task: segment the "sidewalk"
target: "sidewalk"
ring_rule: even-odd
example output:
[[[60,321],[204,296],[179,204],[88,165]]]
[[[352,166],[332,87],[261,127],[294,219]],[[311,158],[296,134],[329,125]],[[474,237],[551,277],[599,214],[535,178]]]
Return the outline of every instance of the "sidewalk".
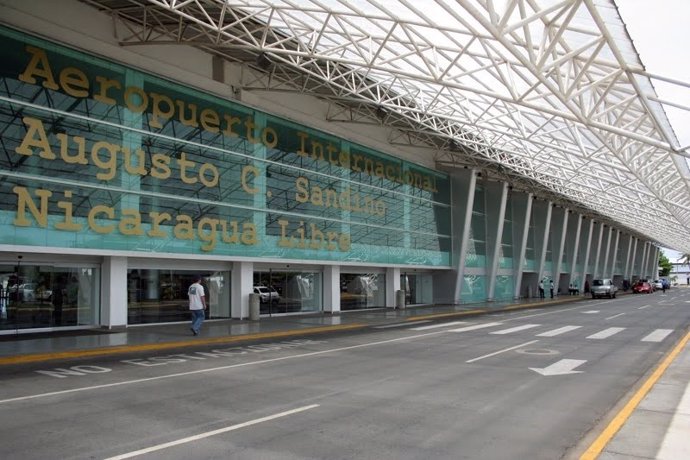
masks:
[[[234,343],[256,340],[270,340],[306,334],[320,334],[416,320],[476,316],[519,309],[538,308],[570,303],[587,297],[560,296],[554,299],[532,299],[516,302],[496,302],[466,305],[426,306],[413,306],[403,309],[378,309],[342,312],[335,315],[319,313],[312,314],[263,317],[258,321],[240,320],[206,320],[201,335],[196,337],[191,334],[188,322],[164,325],[131,326],[123,330],[88,330],[32,335],[0,336],[0,366],[80,357],[108,355],[138,351],[160,350],[207,344]],[[619,409],[607,426],[589,435],[596,440],[586,442],[581,459],[619,460],[624,459],[690,459],[690,384],[690,349],[689,332],[633,395],[625,399],[623,408]]]

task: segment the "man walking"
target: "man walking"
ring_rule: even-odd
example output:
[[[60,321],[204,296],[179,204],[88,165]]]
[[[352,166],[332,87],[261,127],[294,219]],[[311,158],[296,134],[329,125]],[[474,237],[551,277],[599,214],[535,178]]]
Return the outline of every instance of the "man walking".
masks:
[[[204,288],[201,284],[202,277],[199,275],[194,278],[195,282],[188,288],[189,306],[192,316],[192,324],[190,329],[195,336],[199,334],[201,326],[205,318],[205,313],[206,305]]]

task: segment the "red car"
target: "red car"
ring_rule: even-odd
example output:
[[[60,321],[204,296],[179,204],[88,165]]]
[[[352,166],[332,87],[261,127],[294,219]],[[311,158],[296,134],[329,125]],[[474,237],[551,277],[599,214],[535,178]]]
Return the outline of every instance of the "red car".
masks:
[[[633,286],[632,290],[633,294],[641,293],[645,293],[649,294],[655,291],[654,290],[654,289],[650,283],[646,282],[638,282]]]

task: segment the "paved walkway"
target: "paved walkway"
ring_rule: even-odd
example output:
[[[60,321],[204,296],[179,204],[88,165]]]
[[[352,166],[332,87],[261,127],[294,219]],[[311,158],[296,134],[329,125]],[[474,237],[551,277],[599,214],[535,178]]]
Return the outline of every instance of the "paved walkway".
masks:
[[[194,337],[189,330],[189,323],[130,327],[115,331],[89,330],[33,335],[0,336],[0,366],[78,357],[106,355],[136,351],[169,349],[204,344],[241,342],[251,340],[267,340],[298,335],[327,333],[409,320],[481,315],[493,312],[552,306],[577,301],[572,296],[562,296],[555,299],[535,299],[513,303],[488,303],[458,306],[409,307],[401,310],[381,309],[347,312],[336,315],[321,314],[262,317],[259,321],[207,320],[200,336]],[[690,357],[689,332],[647,379],[612,415],[612,419],[590,435],[592,439],[585,440],[581,459],[661,459],[668,460],[690,459]]]

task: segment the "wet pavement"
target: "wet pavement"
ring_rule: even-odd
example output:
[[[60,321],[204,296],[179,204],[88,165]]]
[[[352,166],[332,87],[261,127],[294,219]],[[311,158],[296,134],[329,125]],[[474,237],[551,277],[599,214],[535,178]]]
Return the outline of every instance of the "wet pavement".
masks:
[[[189,322],[160,325],[141,325],[112,330],[102,329],[87,329],[74,331],[8,335],[0,336],[0,366],[86,356],[107,355],[137,351],[195,346],[207,343],[226,343],[353,330],[372,326],[398,323],[403,321],[483,315],[520,309],[541,308],[566,304],[587,299],[584,297],[562,296],[553,299],[530,299],[514,302],[492,302],[465,305],[409,306],[403,309],[377,309],[342,312],[335,314],[321,313],[264,317],[257,321],[243,320],[206,320],[199,336],[194,336],[189,329]],[[585,459],[690,459],[690,347],[688,343],[690,334],[686,331],[685,336],[664,359],[644,383],[622,402],[620,408],[585,440],[589,448],[580,458]]]

